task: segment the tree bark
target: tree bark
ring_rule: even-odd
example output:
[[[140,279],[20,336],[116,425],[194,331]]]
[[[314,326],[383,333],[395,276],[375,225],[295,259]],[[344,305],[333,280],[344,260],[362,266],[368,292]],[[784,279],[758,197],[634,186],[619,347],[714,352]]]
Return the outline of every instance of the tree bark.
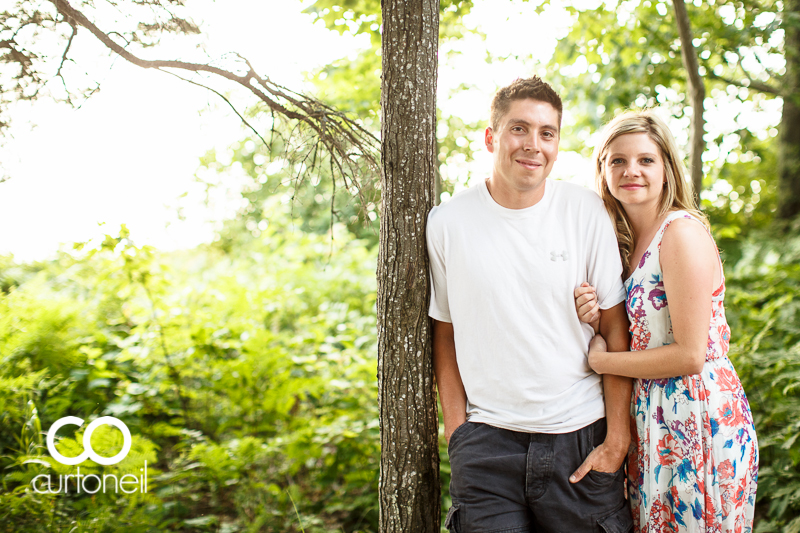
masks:
[[[782,81],[784,96],[778,150],[778,218],[785,220],[795,218],[800,212],[800,0],[784,0],[782,27],[785,33],[784,47],[786,60],[785,71]]]
[[[432,359],[431,323],[427,313],[429,301],[429,280],[425,228],[427,215],[433,205],[436,164],[436,96],[439,0],[383,0],[381,127],[382,139],[381,220],[378,271],[378,369],[381,436],[381,470],[379,486],[380,532],[438,533],[440,529],[440,498],[438,439],[438,420]]]
[[[673,3],[680,40],[683,65],[687,73],[688,89],[691,99],[693,112],[691,124],[690,147],[690,161],[689,168],[695,195],[695,201],[699,206],[699,196],[702,189],[703,174],[702,163],[702,155],[705,149],[705,143],[703,138],[705,121],[704,114],[705,87],[699,71],[699,65],[695,48],[693,42],[690,22],[684,0],[673,0]]]

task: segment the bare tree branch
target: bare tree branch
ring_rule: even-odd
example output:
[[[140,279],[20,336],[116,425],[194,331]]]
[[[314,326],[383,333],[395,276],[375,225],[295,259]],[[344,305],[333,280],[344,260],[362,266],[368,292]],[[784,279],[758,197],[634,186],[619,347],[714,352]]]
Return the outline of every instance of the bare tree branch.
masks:
[[[69,94],[69,90],[63,75],[62,74],[62,70],[66,61],[68,60],[68,54],[70,50],[73,40],[77,33],[77,26],[71,25],[72,32],[71,33],[64,51],[62,55],[61,61],[57,70],[55,76],[61,79],[64,89],[67,95],[67,101],[72,104]]]
[[[739,81],[723,76],[716,75],[711,71],[708,72],[708,77],[736,86],[755,90],[761,92],[778,96],[786,96],[782,91],[765,83],[753,80],[747,75],[745,81]]]
[[[263,144],[268,146],[267,142],[261,135],[244,117],[236,108],[228,98],[218,91],[212,88],[169,71],[164,71],[166,73],[176,77],[181,80],[205,89],[217,95],[228,104],[233,111],[246,126],[261,140]]]
[[[702,189],[703,172],[702,165],[702,154],[705,149],[705,142],[703,138],[705,122],[704,115],[705,86],[699,72],[699,67],[697,55],[693,42],[689,17],[683,0],[673,0],[673,4],[681,45],[682,60],[687,73],[689,91],[692,101],[692,110],[690,152],[690,167],[691,179],[696,197],[695,201],[699,204],[699,196]]]
[[[330,179],[341,179],[345,188],[359,196],[362,207],[370,201],[364,191],[375,186],[379,170],[378,163],[380,140],[357,121],[313,98],[288,89],[259,74],[249,61],[236,53],[237,66],[229,70],[211,63],[197,63],[179,60],[150,60],[139,57],[127,46],[134,42],[146,47],[137,31],[127,37],[115,31],[103,31],[81,11],[72,6],[68,0],[46,0],[56,8],[58,15],[52,22],[70,24],[72,30],[56,74],[63,81],[63,68],[78,28],[84,28],[114,54],[141,68],[160,70],[190,83],[207,89],[223,99],[250,130],[267,146],[271,145],[220,90],[213,89],[201,80],[189,79],[175,71],[225,80],[245,89],[267,108],[273,117],[271,139],[274,140],[276,118],[289,120],[308,131],[317,140],[308,142],[300,137],[300,145],[294,145],[290,135],[285,145],[289,160],[308,163],[310,154],[297,149],[316,151],[320,146],[330,155],[335,172]],[[137,28],[147,36],[162,31],[177,33],[195,33],[200,30],[191,22],[175,16],[168,7],[183,5],[180,0],[169,0],[169,6],[162,0],[138,0],[133,3],[152,9],[156,18],[155,22],[140,22]],[[11,49],[11,53],[19,53],[14,44],[2,42],[0,46]],[[48,15],[37,12],[27,17],[31,22]],[[22,69],[30,58],[18,57]],[[125,42],[124,46],[114,36],[120,36]],[[156,10],[167,16],[159,19]],[[30,76],[32,72],[24,71],[21,75]],[[113,0],[106,0],[114,6]]]
[[[67,45],[62,55],[61,61],[55,76],[63,78],[61,72],[65,63],[68,60],[67,56],[72,44],[74,38],[77,33],[77,26],[71,24],[72,32],[67,43]]]

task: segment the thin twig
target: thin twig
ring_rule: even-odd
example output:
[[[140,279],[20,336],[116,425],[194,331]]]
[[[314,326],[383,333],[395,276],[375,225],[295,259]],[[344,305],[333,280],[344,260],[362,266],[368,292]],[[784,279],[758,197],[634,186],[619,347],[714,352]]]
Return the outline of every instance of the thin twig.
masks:
[[[73,26],[72,39],[79,25],[83,27],[118,57],[142,68],[161,70],[199,87],[209,90],[224,100],[242,121],[268,149],[271,156],[274,152],[274,143],[282,139],[284,157],[290,165],[299,162],[301,166],[294,178],[295,186],[301,186],[305,177],[302,168],[311,159],[311,172],[323,170],[318,163],[325,155],[321,148],[330,155],[331,179],[334,184],[334,190],[338,189],[336,181],[341,178],[344,188],[358,197],[363,210],[377,185],[379,170],[379,139],[358,121],[317,100],[282,86],[259,74],[248,60],[239,54],[231,54],[237,62],[235,68],[228,70],[212,63],[198,63],[176,60],[149,60],[138,57],[126,47],[131,41],[118,34],[105,32],[70,4],[69,0],[46,0],[54,5],[62,22]],[[269,109],[272,120],[269,143],[225,95],[205,84],[180,74],[182,72],[205,73],[234,83],[246,89]],[[177,23],[177,31],[191,30],[194,24],[187,20],[186,25],[174,16],[167,23],[167,30]],[[148,6],[152,9],[170,11],[157,0],[139,0],[139,4]],[[287,136],[279,129],[276,120],[287,119],[292,122]],[[156,30],[163,21],[157,20],[151,29]],[[68,42],[62,62],[66,61],[66,53],[71,49]],[[126,44],[122,45],[118,36],[123,38]]]
[[[220,98],[224,100],[239,118],[265,145],[268,145],[266,141],[258,132],[244,117],[235,107],[230,101],[230,100],[218,91],[212,88],[179,75],[173,72],[167,70],[159,69],[161,71],[176,77],[181,80],[208,90],[219,96]]]

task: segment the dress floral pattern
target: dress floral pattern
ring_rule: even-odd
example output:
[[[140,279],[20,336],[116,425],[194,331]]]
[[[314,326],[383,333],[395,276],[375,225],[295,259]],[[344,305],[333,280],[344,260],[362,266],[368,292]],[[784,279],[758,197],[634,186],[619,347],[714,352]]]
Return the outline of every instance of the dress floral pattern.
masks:
[[[635,379],[632,400],[632,427],[635,431],[635,453],[629,454],[629,488],[636,533],[676,533],[693,532],[716,533],[752,533],[758,469],[758,447],[750,408],[738,376],[727,356],[730,334],[723,305],[725,287],[724,280],[712,296],[712,311],[705,363],[701,374],[663,379]],[[658,347],[674,342],[670,316],[659,259],[662,236],[669,224],[677,218],[693,218],[683,210],[668,215],[632,275],[625,282],[632,351]]]

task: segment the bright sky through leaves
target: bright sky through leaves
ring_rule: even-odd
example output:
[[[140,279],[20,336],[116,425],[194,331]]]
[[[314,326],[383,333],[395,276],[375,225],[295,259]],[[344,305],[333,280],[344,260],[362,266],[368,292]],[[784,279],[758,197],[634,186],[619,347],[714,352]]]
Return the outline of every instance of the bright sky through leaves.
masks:
[[[240,121],[216,95],[159,72],[142,70],[108,54],[83,31],[82,48],[72,48],[83,69],[93,68],[103,87],[78,110],[43,99],[18,107],[8,141],[0,154],[12,179],[0,185],[0,253],[13,252],[19,261],[46,257],[54,252],[59,244],[86,240],[104,233],[115,233],[122,222],[128,225],[136,242],[166,248],[190,247],[213,237],[212,221],[234,212],[233,198],[217,198],[210,210],[202,206],[203,188],[194,179],[199,157],[213,147],[221,151],[244,135]],[[234,50],[251,59],[257,69],[290,88],[302,87],[302,72],[339,58],[366,44],[364,40],[329,32],[321,24],[311,25],[311,16],[302,14],[302,6],[296,2],[255,2],[244,0],[226,0],[222,2],[193,2],[195,19],[201,14],[207,53],[216,58]],[[173,58],[197,41],[173,39],[158,48],[157,58]],[[179,221],[176,207],[182,206],[186,222]],[[145,57],[156,56],[155,50],[147,50]]]
[[[169,249],[190,247],[214,237],[214,222],[233,214],[242,201],[237,193],[246,176],[234,164],[225,174],[205,173],[203,178],[225,179],[209,207],[203,206],[204,187],[195,181],[200,155],[216,147],[218,160],[224,162],[228,146],[248,135],[238,119],[216,95],[159,72],[143,70],[112,56],[85,33],[73,46],[74,73],[88,72],[103,85],[101,90],[77,110],[42,99],[18,107],[6,146],[0,152],[0,157],[12,179],[0,185],[0,253],[14,253],[18,261],[48,257],[63,243],[88,240],[106,233],[116,233],[120,224],[127,224],[135,242]],[[250,59],[258,71],[289,88],[304,89],[304,73],[368,46],[367,36],[340,35],[312,22],[300,2],[236,0],[194,0],[190,14],[203,28],[202,39],[167,37],[161,46],[139,54],[147,58],[201,60],[205,57],[220,58],[235,51]],[[439,106],[445,114],[454,114],[467,122],[487,120],[489,101],[497,88],[522,75],[545,74],[544,67],[572,22],[560,3],[552,2],[540,16],[535,13],[537,2],[477,0],[464,24],[479,29],[485,36],[469,34],[463,39],[446,43],[440,53]],[[468,186],[467,175],[480,176],[490,168],[492,158],[483,146],[482,131],[470,139],[475,162],[448,161],[442,169],[445,176],[456,182],[456,190]],[[570,179],[590,187],[593,179],[590,163],[576,153],[562,151],[552,177]],[[751,117],[753,121],[777,122],[777,108],[771,114]],[[565,102],[564,134],[569,136],[570,102]],[[680,142],[687,132],[678,126],[675,133]],[[499,60],[487,62],[487,49]],[[724,120],[709,113],[710,123]]]

